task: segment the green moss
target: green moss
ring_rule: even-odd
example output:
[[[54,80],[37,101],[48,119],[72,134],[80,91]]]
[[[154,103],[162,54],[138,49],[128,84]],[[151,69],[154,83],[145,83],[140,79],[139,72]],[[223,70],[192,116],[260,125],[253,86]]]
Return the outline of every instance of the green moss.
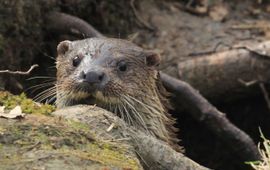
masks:
[[[1,91],[0,92],[0,105],[2,105],[6,107],[6,109],[12,109],[17,106],[21,106],[23,113],[34,114],[41,114],[48,115],[54,111],[55,110],[55,106],[50,105],[46,104],[39,104],[30,99],[29,100],[23,92],[20,96],[14,95],[13,95],[7,92]]]
[[[68,125],[70,126],[68,127],[71,127],[77,130],[82,130],[86,132],[89,131],[89,126],[86,124],[85,124],[71,120],[66,120]]]
[[[139,166],[137,160],[128,156],[128,151],[125,145],[101,141],[94,138],[90,132],[88,126],[82,123],[68,120],[57,120],[56,118],[39,115],[32,115],[27,117],[21,122],[17,122],[7,127],[3,124],[4,129],[0,135],[0,143],[4,146],[0,146],[0,161],[5,159],[5,162],[10,162],[20,160],[20,154],[15,152],[10,157],[6,157],[2,154],[7,152],[2,150],[1,148],[14,147],[19,148],[20,152],[32,150],[33,148],[52,152],[64,156],[72,156],[84,161],[93,161],[97,163],[103,164],[109,167],[113,166],[137,170]],[[0,119],[0,123],[7,123]]]
[[[63,154],[69,155],[73,155],[85,160],[90,160],[94,161],[107,165],[113,165],[119,167],[123,167],[124,170],[126,168],[134,170],[138,169],[138,162],[131,158],[128,158],[125,154],[125,150],[122,149],[118,147],[117,150],[112,150],[100,147],[98,144],[93,143],[88,145],[86,146],[88,146],[84,151],[80,150],[69,150],[63,149],[61,150]]]

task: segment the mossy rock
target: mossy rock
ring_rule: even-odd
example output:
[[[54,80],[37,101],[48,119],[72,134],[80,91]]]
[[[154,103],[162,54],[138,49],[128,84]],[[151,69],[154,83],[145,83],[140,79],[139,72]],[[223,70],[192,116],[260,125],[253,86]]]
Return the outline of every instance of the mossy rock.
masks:
[[[68,169],[135,169],[142,169],[140,164],[136,156],[126,144],[117,143],[108,141],[103,141],[88,125],[71,120],[61,119],[58,117],[53,117],[50,113],[54,111],[56,107],[45,104],[39,104],[29,99],[23,94],[17,96],[0,90],[0,106],[4,105],[7,109],[11,109],[18,105],[21,106],[23,112],[28,114],[22,119],[10,119],[0,118],[0,169]]]
[[[90,133],[90,129],[86,125],[76,122],[64,120],[60,120],[57,118],[40,115],[28,114],[23,120],[7,120],[0,117],[0,169],[63,169],[142,169],[136,157],[129,152],[125,145],[109,143],[98,140],[95,135]]]

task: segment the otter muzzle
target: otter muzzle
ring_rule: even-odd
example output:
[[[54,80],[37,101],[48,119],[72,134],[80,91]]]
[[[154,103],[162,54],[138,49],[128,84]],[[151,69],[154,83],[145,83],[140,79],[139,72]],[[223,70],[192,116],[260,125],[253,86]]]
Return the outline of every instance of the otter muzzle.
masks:
[[[87,89],[91,89],[91,91],[100,90],[105,86],[107,81],[106,74],[102,71],[89,71],[85,73],[83,70],[80,74],[80,79],[82,79],[82,81],[84,85],[84,86],[88,86]]]

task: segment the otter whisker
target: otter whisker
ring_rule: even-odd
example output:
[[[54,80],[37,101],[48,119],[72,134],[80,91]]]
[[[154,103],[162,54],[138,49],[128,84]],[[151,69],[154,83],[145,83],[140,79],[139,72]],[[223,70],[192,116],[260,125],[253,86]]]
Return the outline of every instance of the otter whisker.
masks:
[[[151,117],[156,116],[158,116],[161,110],[154,109],[156,108],[144,103],[137,99],[133,97],[129,96],[131,100],[132,99],[145,109],[147,110],[143,111],[144,112],[150,114],[149,116]],[[162,119],[167,120],[169,119],[165,116],[160,115]],[[160,130],[161,129],[164,131],[166,131],[165,127],[161,126],[160,125]],[[158,122],[156,123],[160,123],[162,122]],[[162,111],[164,111],[163,109]],[[159,124],[161,125],[163,124]]]
[[[130,98],[142,106],[146,109],[147,109],[148,112],[154,112],[159,111],[157,112],[164,111],[159,109],[155,106],[151,106],[145,103],[144,103],[137,99],[131,96],[129,96]]]
[[[125,121],[127,121],[126,115],[121,108],[120,105],[117,105],[117,108],[120,114],[120,118],[121,118]]]
[[[56,104],[59,105],[57,104],[61,103],[62,107],[70,105],[70,104],[72,100],[69,96],[71,96],[69,95],[73,93],[69,92],[68,92],[61,90],[62,88],[60,85],[57,89],[58,93],[57,91],[57,97]],[[60,91],[62,92],[59,92]]]
[[[113,110],[112,109],[112,104],[113,103],[109,102],[109,111]]]
[[[125,112],[124,115],[126,115],[128,124],[132,124],[132,119],[129,112],[128,111],[126,107],[122,102],[121,104]]]
[[[56,96],[56,93],[54,92],[49,92],[51,93],[47,93],[38,97],[39,98],[35,99],[35,101],[40,102],[45,101],[46,99],[46,104],[48,100],[52,100],[52,98]]]
[[[39,102],[43,102],[47,104],[49,103],[50,104],[55,104],[50,101],[53,101],[56,97],[56,93],[55,92],[51,92],[46,94],[45,94],[41,96],[37,99],[34,101]]]
[[[39,99],[43,99],[45,96],[49,96],[49,97],[56,94],[56,87],[54,86],[50,88],[45,90],[34,97],[33,100],[38,102],[43,101]]]
[[[137,124],[138,127],[143,126],[143,129],[144,127],[146,131],[147,129],[147,127],[145,122],[140,113],[139,114],[136,108],[135,109],[132,103],[129,102],[131,102],[129,97],[128,97],[124,95],[122,96],[125,100],[125,102],[129,107],[129,108],[133,110],[134,115],[131,115],[136,117],[134,118],[138,120],[136,121],[132,121],[133,125],[134,123],[138,123]]]
[[[49,93],[50,92],[55,92],[56,94],[56,90],[55,86],[52,87],[47,89],[41,92],[32,99],[36,100],[42,96],[43,95],[45,95]]]
[[[140,116],[140,115],[136,109],[134,108],[130,108],[134,111],[129,111],[133,114],[131,116],[129,112],[127,112],[127,116],[128,114],[130,118],[131,117],[132,122],[131,125],[140,126],[142,123],[144,126],[143,120]],[[129,108],[131,105],[127,100],[127,102],[126,102]],[[138,123],[137,121],[138,119]]]
[[[50,92],[48,93],[43,95],[38,98],[37,101],[41,102],[46,100],[46,103],[49,99],[50,100],[54,97],[56,96],[56,92]]]
[[[40,89],[51,86],[54,86],[55,84],[54,80],[53,82],[41,83],[43,84],[35,85],[30,87],[25,90],[26,92],[32,89],[31,93],[33,93]]]
[[[46,76],[35,76],[27,79],[28,80],[41,79],[47,79],[52,80],[56,80],[56,77]]]
[[[119,106],[121,105],[117,105],[119,111],[123,120],[126,121],[128,121],[127,115],[123,112],[122,107]]]
[[[26,89],[27,90],[37,87],[43,87],[43,85],[46,85],[44,87],[46,87],[48,85],[54,85],[55,83],[55,81],[50,81],[52,82],[44,82],[44,83],[32,86]]]
[[[121,101],[119,104],[114,106],[114,108],[115,108],[113,112],[117,114],[118,114],[118,116],[126,122],[128,122],[130,125],[131,121],[127,114],[129,113],[126,113],[126,109],[123,103]],[[112,111],[111,109],[110,111]]]

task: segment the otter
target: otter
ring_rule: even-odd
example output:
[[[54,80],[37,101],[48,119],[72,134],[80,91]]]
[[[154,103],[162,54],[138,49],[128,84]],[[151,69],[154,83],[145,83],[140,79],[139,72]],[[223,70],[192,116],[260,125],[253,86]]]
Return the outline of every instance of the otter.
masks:
[[[124,120],[127,124],[143,131],[148,134],[153,136],[167,143],[180,152],[181,148],[178,144],[178,140],[176,136],[177,129],[173,126],[176,120],[172,116],[168,114],[167,108],[169,104],[167,97],[167,93],[160,80],[157,68],[160,62],[160,56],[156,53],[151,51],[145,50],[129,41],[125,40],[110,38],[89,38],[84,40],[70,41],[66,40],[59,43],[57,50],[58,55],[56,60],[57,76],[56,88],[57,94],[56,104],[58,108],[79,104],[93,104],[110,111]]]

